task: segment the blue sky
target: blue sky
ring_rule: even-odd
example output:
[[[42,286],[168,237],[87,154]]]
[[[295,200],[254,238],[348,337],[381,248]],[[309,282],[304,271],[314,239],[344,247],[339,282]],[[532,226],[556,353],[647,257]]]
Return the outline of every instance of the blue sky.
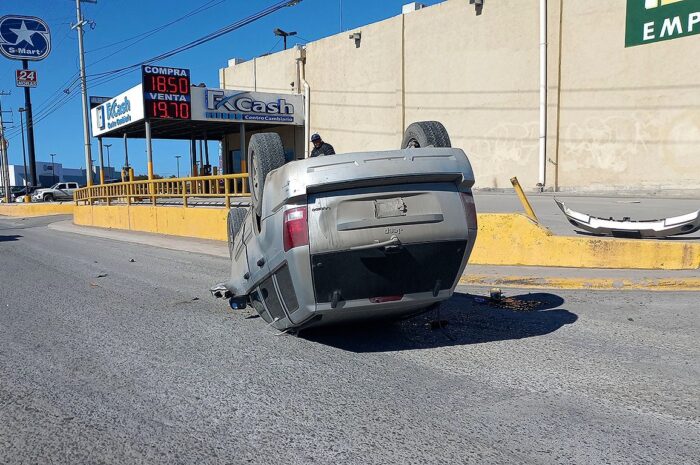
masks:
[[[84,18],[95,21],[95,29],[88,29],[85,35],[87,74],[104,72],[136,63],[196,39],[276,3],[278,0],[202,0],[180,1],[152,0],[98,0],[97,4],[83,3]],[[282,49],[282,42],[271,32],[275,27],[298,32],[298,37],[290,38],[289,46],[334,34],[340,31],[341,3],[343,30],[350,29],[400,14],[404,0],[303,0],[300,4],[284,9],[232,33],[170,58],[158,64],[192,69],[192,82],[203,82],[212,87],[218,86],[218,71],[232,57],[250,58]],[[56,161],[70,167],[84,167],[80,90],[73,85],[71,94],[62,93],[78,71],[77,34],[70,29],[71,22],[75,22],[75,0],[1,0],[0,15],[15,14],[41,17],[49,24],[52,37],[52,54],[44,61],[30,62],[30,67],[38,72],[39,86],[32,90],[32,105],[36,117],[41,117],[43,110],[60,101],[61,96],[70,97],[65,105],[36,123],[35,132],[36,156],[39,161],[50,161],[49,153],[57,153]],[[15,86],[15,70],[21,68],[21,62],[0,57],[0,90],[11,91],[11,95],[2,97],[3,110],[6,121],[14,121],[16,127],[8,129],[10,163],[23,163],[17,108],[24,106],[23,90]],[[175,155],[189,156],[188,142],[156,141],[154,145],[154,165],[158,174],[165,175],[175,174]],[[135,72],[95,87],[88,82],[89,95],[115,95],[138,83],[139,73]],[[151,30],[183,16],[197,8],[211,6],[141,41],[128,41],[115,46],[109,45]],[[141,141],[132,141],[129,146],[130,161],[137,173],[145,173],[145,144]],[[122,144],[114,140],[110,158],[113,166],[121,166],[124,160]],[[93,159],[97,158],[96,143],[93,139]],[[427,4],[436,4],[438,0],[422,0]],[[217,145],[212,143],[210,152],[215,154]]]

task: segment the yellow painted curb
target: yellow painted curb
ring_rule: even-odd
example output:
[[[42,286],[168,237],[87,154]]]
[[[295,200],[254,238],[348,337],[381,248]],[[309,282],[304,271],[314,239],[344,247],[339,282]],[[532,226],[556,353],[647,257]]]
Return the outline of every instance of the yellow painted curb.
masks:
[[[477,240],[469,263],[482,265],[527,266],[614,269],[646,269],[691,270],[700,269],[700,243],[669,241],[637,240],[557,236],[520,214],[487,214],[478,214],[479,228]],[[74,208],[74,224],[81,225],[130,230],[225,241],[227,237],[226,226],[227,209],[221,208],[162,206],[81,206]]]
[[[479,224],[478,236],[470,260],[473,264],[496,265],[616,269],[645,269],[694,270],[700,268],[700,243],[669,241],[557,236],[521,214],[480,214],[478,218]]]
[[[178,206],[147,206],[143,205],[97,206],[82,205],[74,207],[74,224],[79,225],[147,232],[186,237],[190,237],[223,241],[227,240],[226,221],[228,211],[223,208],[212,208],[202,207],[186,208]]]
[[[463,285],[491,287],[495,286],[511,288],[529,288],[583,290],[609,290],[613,291],[624,290],[641,290],[661,292],[666,291],[700,291],[700,278],[689,278],[645,279],[637,280],[622,278],[586,278],[511,276],[465,275],[460,278],[459,284]]]
[[[15,203],[13,204],[0,204],[0,215],[19,217],[30,217],[45,216],[67,214],[72,214],[75,206],[73,203],[30,203],[26,204],[22,203]]]

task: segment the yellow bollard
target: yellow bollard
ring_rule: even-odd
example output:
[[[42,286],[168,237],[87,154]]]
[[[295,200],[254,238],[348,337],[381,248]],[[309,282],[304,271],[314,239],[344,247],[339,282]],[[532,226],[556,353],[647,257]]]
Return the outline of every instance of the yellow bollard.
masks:
[[[526,214],[530,219],[538,223],[539,221],[521,186],[516,176],[510,180],[521,203],[522,204]]]

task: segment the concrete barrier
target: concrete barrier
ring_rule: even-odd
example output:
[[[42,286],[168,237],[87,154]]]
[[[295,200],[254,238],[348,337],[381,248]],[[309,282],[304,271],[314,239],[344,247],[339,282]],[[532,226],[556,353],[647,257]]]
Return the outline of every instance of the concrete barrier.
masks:
[[[72,214],[75,206],[72,202],[67,203],[22,203],[0,204],[0,215],[19,217],[30,217],[56,215],[67,214]]]
[[[620,269],[651,269],[684,270],[700,268],[700,243],[673,241],[619,239],[608,238],[555,236],[547,229],[520,214],[479,214],[479,233],[470,262],[475,264],[540,266],[555,267]]]
[[[548,230],[520,214],[486,214],[479,214],[479,232],[470,263],[485,265],[515,265],[553,267],[630,269],[700,270],[700,243],[673,241],[639,240],[581,237],[555,236]],[[76,206],[74,212],[74,224],[81,225],[130,230],[225,241],[227,237],[226,228],[227,209],[198,207],[190,208],[159,206]]]
[[[156,233],[177,236],[226,241],[227,237],[226,226],[227,210],[223,208],[209,208],[205,207],[185,208],[178,206],[97,206],[81,205],[74,208],[74,223],[78,225],[90,226]]]

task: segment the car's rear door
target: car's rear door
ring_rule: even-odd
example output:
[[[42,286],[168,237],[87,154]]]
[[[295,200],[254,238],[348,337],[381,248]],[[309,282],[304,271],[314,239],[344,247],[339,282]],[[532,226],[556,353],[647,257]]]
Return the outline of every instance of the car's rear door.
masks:
[[[317,303],[327,303],[335,300],[379,299],[430,291],[435,293],[452,287],[463,264],[463,258],[467,250],[469,236],[464,204],[456,184],[448,182],[437,182],[378,186],[311,194],[308,199],[308,223],[312,273]]]

